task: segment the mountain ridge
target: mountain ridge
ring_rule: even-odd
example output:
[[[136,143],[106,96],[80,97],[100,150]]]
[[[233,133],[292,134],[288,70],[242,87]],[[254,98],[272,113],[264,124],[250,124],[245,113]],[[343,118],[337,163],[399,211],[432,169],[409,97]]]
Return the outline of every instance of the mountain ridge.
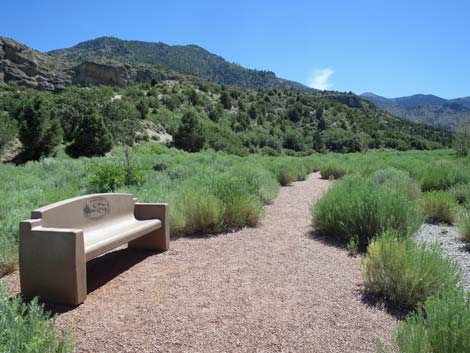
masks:
[[[310,91],[314,90],[300,83],[277,77],[273,71],[249,69],[240,65],[229,62],[219,55],[212,53],[196,44],[182,45],[171,45],[161,42],[151,42],[135,40],[125,40],[114,37],[104,36],[82,42],[68,48],[58,49],[47,52],[51,56],[68,60],[74,62],[82,62],[86,60],[100,61],[105,60],[113,60],[134,65],[146,65],[166,68],[185,74],[195,75],[219,84],[234,85],[242,87],[267,89],[280,88],[295,88]]]
[[[415,122],[422,123],[451,131],[457,130],[470,123],[470,97],[466,97],[447,99],[431,94],[418,94],[393,98],[388,98],[369,92],[365,92],[359,96],[369,101],[381,108],[401,118]]]

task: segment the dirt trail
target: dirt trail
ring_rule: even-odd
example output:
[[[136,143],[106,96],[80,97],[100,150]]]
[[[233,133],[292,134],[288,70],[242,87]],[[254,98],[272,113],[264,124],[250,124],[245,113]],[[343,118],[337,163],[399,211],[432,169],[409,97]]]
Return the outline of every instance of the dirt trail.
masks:
[[[266,215],[258,228],[246,228],[236,232],[208,238],[183,238],[171,242],[171,251],[157,255],[126,249],[118,250],[88,263],[89,296],[83,305],[60,313],[57,321],[60,326],[71,327],[76,340],[78,352],[346,352],[374,352],[374,337],[379,336],[387,340],[396,321],[392,316],[361,301],[361,278],[359,270],[359,259],[348,256],[346,251],[310,237],[311,226],[310,205],[327,189],[329,182],[321,179],[317,173],[309,176],[307,180],[282,189],[273,203],[267,207]],[[14,288],[18,288],[16,274],[4,279]]]

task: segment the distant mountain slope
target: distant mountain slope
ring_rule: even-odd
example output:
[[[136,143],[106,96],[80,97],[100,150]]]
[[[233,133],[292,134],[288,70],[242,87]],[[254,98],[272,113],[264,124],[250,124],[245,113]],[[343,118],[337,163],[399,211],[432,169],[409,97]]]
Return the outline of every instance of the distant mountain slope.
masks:
[[[408,120],[426,124],[452,131],[456,130],[465,125],[470,123],[470,97],[459,98],[449,100],[433,95],[427,95],[419,94],[411,96],[392,98],[386,98],[369,92],[361,95],[362,98],[367,100],[395,115]]]
[[[80,43],[70,48],[55,50],[48,52],[52,56],[76,62],[80,62],[92,60],[111,60],[133,64],[156,66],[167,68],[181,73],[199,76],[215,83],[245,87],[266,89],[279,88],[296,88],[307,90],[311,89],[299,83],[278,78],[273,72],[253,70],[229,62],[217,55],[211,53],[196,45],[176,45],[172,46],[159,42],[129,41],[111,37],[102,37]]]

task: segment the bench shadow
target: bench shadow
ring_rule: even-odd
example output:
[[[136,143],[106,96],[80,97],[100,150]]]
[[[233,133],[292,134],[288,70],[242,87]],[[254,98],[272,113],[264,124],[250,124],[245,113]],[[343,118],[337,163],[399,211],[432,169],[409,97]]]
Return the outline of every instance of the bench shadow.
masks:
[[[130,248],[124,248],[113,251],[87,262],[87,293],[88,295],[106,284],[121,274],[127,271],[147,258],[156,254],[159,254],[160,252]],[[62,304],[44,303],[45,310],[53,314],[58,315],[71,311],[79,306],[74,306]]]

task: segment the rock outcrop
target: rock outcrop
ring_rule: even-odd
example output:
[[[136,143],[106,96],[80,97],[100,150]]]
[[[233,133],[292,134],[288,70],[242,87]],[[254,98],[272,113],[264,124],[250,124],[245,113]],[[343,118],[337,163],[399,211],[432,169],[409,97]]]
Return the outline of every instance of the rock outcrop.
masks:
[[[8,38],[0,37],[0,81],[9,82],[28,87],[45,90],[59,90],[72,83],[72,73],[69,69],[70,65],[62,60],[57,59],[45,54],[39,52]]]
[[[30,48],[9,38],[0,36],[0,82],[13,83],[19,85],[42,90],[57,91],[64,89],[67,85],[76,84],[105,85],[125,86],[137,82],[150,82],[155,74],[152,71],[144,68],[137,68],[127,64],[107,62],[106,63],[87,61],[81,63],[77,65],[65,60],[53,57]]]

